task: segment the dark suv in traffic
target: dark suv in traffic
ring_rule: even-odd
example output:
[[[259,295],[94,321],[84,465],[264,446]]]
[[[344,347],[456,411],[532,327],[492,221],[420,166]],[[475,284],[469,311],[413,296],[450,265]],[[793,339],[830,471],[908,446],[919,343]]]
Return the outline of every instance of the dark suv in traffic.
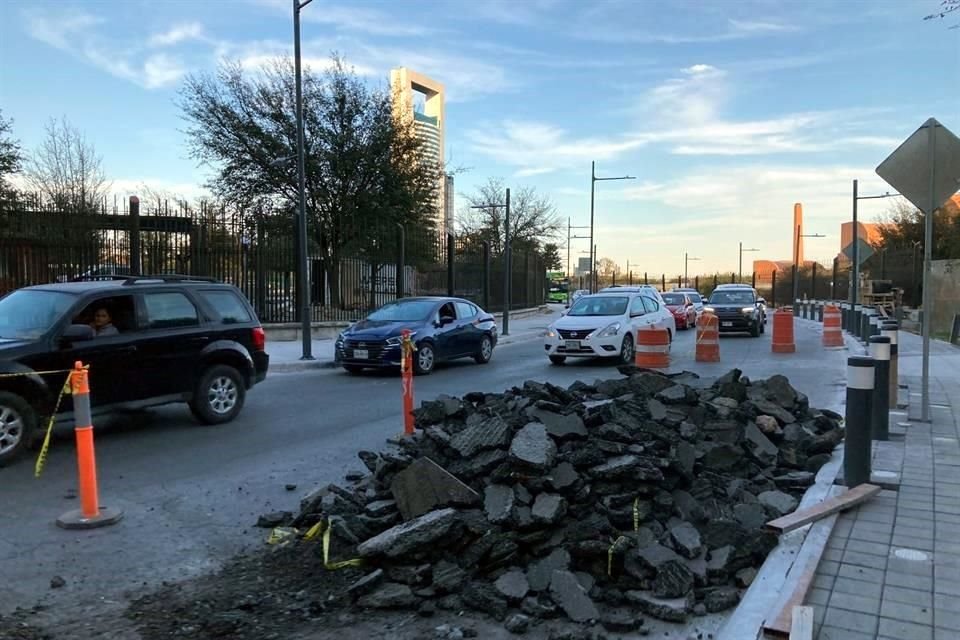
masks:
[[[115,277],[111,280],[52,284],[21,288],[0,298],[0,467],[31,445],[53,411],[69,370],[79,361],[89,366],[90,400],[94,416],[116,410],[140,409],[175,402],[187,402],[195,418],[206,424],[220,424],[234,419],[243,407],[246,391],[266,377],[270,357],[265,351],[265,334],[253,309],[238,288],[212,280],[185,276]],[[64,396],[55,417],[58,422],[73,418],[69,395]]]
[[[722,285],[713,291],[704,310],[715,314],[718,318],[720,332],[748,332],[752,337],[756,337],[765,332],[765,322],[763,309],[759,301],[756,290],[748,286]]]

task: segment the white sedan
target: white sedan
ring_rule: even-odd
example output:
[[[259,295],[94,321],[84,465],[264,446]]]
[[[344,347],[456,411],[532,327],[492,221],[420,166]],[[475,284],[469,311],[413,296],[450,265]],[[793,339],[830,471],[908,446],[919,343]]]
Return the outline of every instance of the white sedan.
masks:
[[[653,297],[643,292],[630,292],[616,293],[612,291],[582,297],[576,301],[565,315],[549,326],[545,336],[545,350],[552,364],[563,364],[568,357],[611,358],[622,364],[629,364],[634,362],[636,331],[650,327],[667,330],[672,340],[675,321],[669,310]]]

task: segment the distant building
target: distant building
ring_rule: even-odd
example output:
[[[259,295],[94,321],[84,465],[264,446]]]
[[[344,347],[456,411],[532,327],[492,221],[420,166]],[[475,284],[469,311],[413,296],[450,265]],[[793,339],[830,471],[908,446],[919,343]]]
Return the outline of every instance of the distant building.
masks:
[[[395,115],[405,119],[412,119],[417,136],[422,140],[426,159],[436,162],[440,175],[439,194],[437,206],[437,224],[440,231],[453,230],[453,213],[452,176],[448,176],[444,170],[445,130],[445,92],[443,84],[405,67],[391,70],[391,87],[393,94],[393,110]],[[422,95],[424,99],[422,112],[415,110],[414,93]],[[447,197],[448,183],[451,194]]]
[[[753,260],[753,271],[758,285],[770,285],[772,282],[773,274],[776,273],[778,280],[782,281],[782,278],[791,276],[793,263],[792,260],[780,261],[764,260]]]

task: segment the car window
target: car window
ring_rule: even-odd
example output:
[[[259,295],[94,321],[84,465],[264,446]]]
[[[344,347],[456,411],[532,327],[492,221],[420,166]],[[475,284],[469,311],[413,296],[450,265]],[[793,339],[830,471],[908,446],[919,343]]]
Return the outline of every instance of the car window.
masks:
[[[99,298],[89,304],[71,320],[73,324],[86,324],[91,326],[94,330],[96,337],[107,337],[137,330],[135,306],[133,295],[124,295],[120,296],[110,296]]]
[[[389,303],[367,316],[367,320],[374,321],[397,322],[407,322],[422,321],[428,319],[429,315],[434,308],[436,303],[431,300],[402,300]]]
[[[579,299],[570,309],[568,316],[622,316],[627,310],[629,299],[625,296],[595,295]]]
[[[641,296],[645,308],[648,313],[652,313],[658,311],[660,307],[659,303],[652,299],[645,296]]]
[[[152,329],[195,326],[199,325],[199,317],[196,307],[184,294],[177,292],[159,292],[157,293],[145,293],[144,298],[148,328]]]
[[[76,301],[74,296],[58,292],[38,290],[21,290],[14,291],[0,299],[0,338],[27,340],[41,337],[56,324]]]
[[[643,296],[637,296],[631,301],[630,308],[630,312],[631,316],[637,316],[645,314],[646,312],[642,299],[643,299]]]
[[[236,292],[228,290],[202,290],[198,293],[217,313],[222,324],[234,324],[251,322],[252,318],[246,306]]]
[[[739,304],[750,305],[755,303],[755,299],[753,293],[748,290],[739,290],[732,289],[728,290],[717,290],[711,295],[710,302],[713,304]]]
[[[675,293],[663,293],[663,298],[666,304],[671,305],[682,305],[686,303],[686,298],[683,294]]]
[[[447,302],[442,305],[439,310],[438,314],[440,318],[450,317],[456,320],[457,316],[454,304],[451,302]]]
[[[472,304],[464,302],[455,302],[457,313],[460,319],[468,319],[477,315],[478,309]]]

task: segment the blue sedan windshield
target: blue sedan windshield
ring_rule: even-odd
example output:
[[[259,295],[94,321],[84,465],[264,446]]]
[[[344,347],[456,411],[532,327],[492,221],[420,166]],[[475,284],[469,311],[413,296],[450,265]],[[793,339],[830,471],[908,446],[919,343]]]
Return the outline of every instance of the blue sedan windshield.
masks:
[[[50,330],[70,307],[76,298],[70,295],[54,291],[32,290],[17,290],[0,299],[0,338],[17,339],[32,339],[40,337]]]
[[[402,322],[413,322],[426,320],[436,305],[436,302],[427,300],[413,300],[409,301],[400,301],[387,304],[369,315],[367,319],[371,321]]]

